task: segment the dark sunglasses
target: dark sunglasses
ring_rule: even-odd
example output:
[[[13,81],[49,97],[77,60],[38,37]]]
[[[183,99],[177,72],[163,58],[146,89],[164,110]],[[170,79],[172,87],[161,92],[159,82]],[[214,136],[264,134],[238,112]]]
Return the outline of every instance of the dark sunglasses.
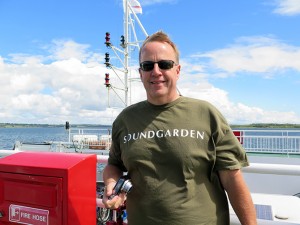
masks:
[[[141,63],[140,62],[140,66],[141,70],[145,71],[149,71],[153,70],[155,62],[156,63],[157,63],[159,68],[163,70],[167,70],[173,68],[173,67],[175,63],[174,61],[170,60],[161,60],[157,62],[149,61],[145,61]]]

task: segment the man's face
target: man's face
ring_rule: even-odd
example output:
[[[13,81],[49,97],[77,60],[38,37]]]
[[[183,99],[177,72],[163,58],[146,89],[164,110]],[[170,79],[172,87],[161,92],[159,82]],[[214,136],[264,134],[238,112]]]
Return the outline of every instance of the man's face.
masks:
[[[155,63],[153,69],[149,71],[144,71],[140,68],[140,76],[146,91],[147,95],[147,100],[151,103],[156,105],[160,105],[168,103],[175,100],[180,96],[177,92],[176,84],[179,77],[180,71],[180,65],[176,65],[176,58],[175,53],[172,47],[168,43],[154,42],[148,42],[143,48],[141,54],[140,61],[141,63],[147,61],[157,62],[163,60],[171,60],[175,62],[174,66],[169,69],[161,69],[157,63]]]

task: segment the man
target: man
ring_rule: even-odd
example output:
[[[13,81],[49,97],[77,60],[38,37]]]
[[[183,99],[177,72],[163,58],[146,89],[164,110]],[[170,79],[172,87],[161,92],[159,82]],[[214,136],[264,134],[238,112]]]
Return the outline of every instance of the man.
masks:
[[[108,163],[104,170],[103,179],[106,186],[103,202],[109,208],[117,208],[126,200],[124,194],[108,199],[113,193],[113,188],[120,176],[126,171],[130,175],[133,186],[132,190],[127,197],[126,204],[129,225],[168,225],[229,224],[229,210],[226,193],[242,225],[256,224],[255,211],[250,194],[241,174],[240,168],[249,164],[245,152],[232,132],[229,126],[219,111],[207,102],[180,96],[177,91],[177,83],[180,73],[179,54],[176,46],[164,32],[157,32],[146,39],[140,50],[140,76],[147,94],[147,100],[130,106],[123,110],[114,122],[112,132],[112,143]]]

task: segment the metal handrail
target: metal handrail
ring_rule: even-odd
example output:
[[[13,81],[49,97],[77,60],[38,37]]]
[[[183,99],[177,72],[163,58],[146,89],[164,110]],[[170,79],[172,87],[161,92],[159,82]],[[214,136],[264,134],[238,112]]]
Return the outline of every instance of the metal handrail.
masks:
[[[249,167],[246,167],[242,169],[243,172],[248,173],[269,174],[285,175],[300,176],[300,165],[291,165],[275,164],[255,163],[251,163]],[[21,152],[22,151],[10,150],[1,150],[0,153],[0,157],[4,157],[15,153]],[[108,159],[108,155],[97,155],[97,162],[102,164],[106,164]]]
[[[273,153],[290,154],[300,154],[300,130],[233,130],[237,138],[247,152]]]
[[[252,163],[251,163],[249,167],[246,167],[241,170],[245,173],[270,174],[283,175],[300,176],[300,165],[292,165],[274,164]],[[107,164],[109,155],[97,155],[97,163],[103,164]],[[11,150],[2,150],[1,149],[0,154],[1,157],[6,156],[20,152],[21,151]],[[103,199],[101,198],[95,198],[97,207],[104,208],[106,207],[103,203]],[[271,221],[275,223],[273,223],[263,220],[261,220],[259,224],[289,224],[287,223],[283,223]],[[239,222],[237,218],[230,223],[232,224],[239,224]],[[231,218],[234,218],[235,214],[231,214]]]
[[[267,174],[279,175],[283,175],[300,176],[300,165],[291,165],[275,164],[255,163],[251,163],[249,167],[246,167],[242,169],[243,172],[248,173]]]

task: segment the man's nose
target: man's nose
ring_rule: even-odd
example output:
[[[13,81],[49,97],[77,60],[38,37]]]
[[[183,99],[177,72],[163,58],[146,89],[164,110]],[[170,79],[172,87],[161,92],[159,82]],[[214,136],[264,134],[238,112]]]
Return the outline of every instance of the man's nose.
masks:
[[[161,71],[158,65],[158,63],[154,63],[154,67],[152,71],[152,74],[155,75],[160,75],[161,73]]]

